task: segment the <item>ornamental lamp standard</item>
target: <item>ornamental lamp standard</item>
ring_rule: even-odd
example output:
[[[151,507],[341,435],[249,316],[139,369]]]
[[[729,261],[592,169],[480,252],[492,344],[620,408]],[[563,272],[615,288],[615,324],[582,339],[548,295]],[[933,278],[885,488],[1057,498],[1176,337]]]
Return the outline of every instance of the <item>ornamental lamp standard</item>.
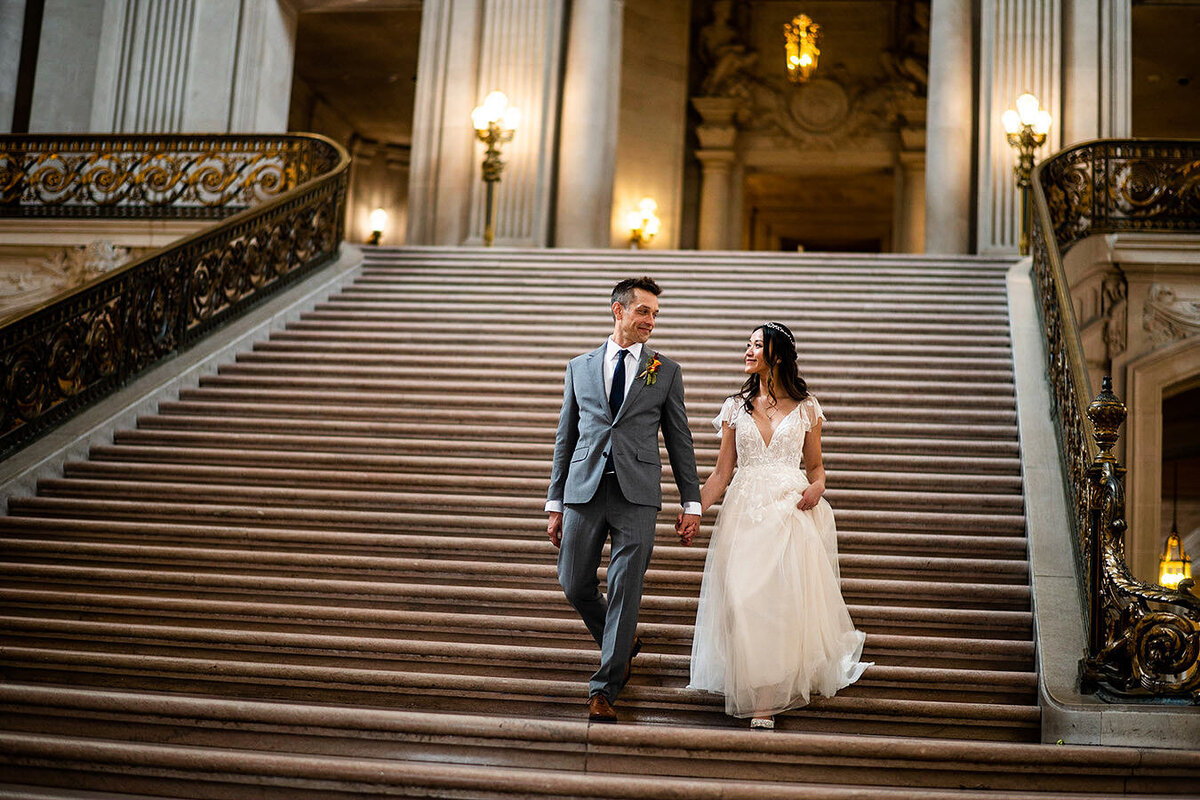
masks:
[[[371,233],[366,243],[370,245],[379,245],[382,235],[386,230],[389,217],[385,209],[381,207],[371,212],[369,216],[369,225]]]
[[[1019,239],[1019,255],[1028,255],[1031,218],[1029,194],[1034,163],[1033,152],[1045,142],[1052,120],[1048,111],[1039,108],[1039,102],[1034,95],[1026,93],[1017,98],[1015,110],[1005,110],[1001,120],[1005,130],[1008,143],[1018,152],[1018,161],[1014,168],[1021,197],[1021,219]]]
[[[638,205],[637,210],[631,211],[627,217],[627,223],[631,229],[630,242],[631,249],[642,249],[648,246],[660,229],[661,221],[656,215],[657,203],[652,199],[646,196]]]
[[[813,72],[817,69],[820,52],[817,46],[822,34],[820,26],[805,14],[800,14],[784,25],[785,50],[787,74],[790,81],[794,83],[802,83],[808,80]]]
[[[492,246],[494,237],[493,218],[494,184],[499,181],[504,165],[500,157],[500,145],[511,141],[520,120],[520,113],[518,109],[509,105],[508,98],[502,92],[494,91],[487,95],[483,103],[472,111],[471,118],[479,140],[487,146],[482,166],[482,177],[486,186],[484,246]]]

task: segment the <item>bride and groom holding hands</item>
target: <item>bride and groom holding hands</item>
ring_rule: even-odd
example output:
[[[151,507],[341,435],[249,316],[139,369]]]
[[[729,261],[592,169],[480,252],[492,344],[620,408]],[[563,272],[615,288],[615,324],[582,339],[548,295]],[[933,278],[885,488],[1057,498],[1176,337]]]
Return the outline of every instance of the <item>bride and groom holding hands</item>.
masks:
[[[721,440],[717,463],[702,488],[699,484],[679,364],[647,347],[659,309],[660,287],[650,278],[624,279],[612,291],[613,334],[601,347],[568,362],[546,509],[548,537],[558,549],[558,577],[565,594],[601,650],[600,666],[589,681],[588,718],[596,722],[617,722],[614,706],[643,644],[636,631],[644,578],[654,545],[656,517],[661,506],[661,466],[657,436],[661,431],[683,506],[675,530],[685,547],[697,534],[702,513],[725,496],[708,547],[694,632],[689,687],[724,695],[727,714],[751,718],[753,728],[773,728],[773,715],[808,703],[811,693],[828,696],[857,680],[869,665],[860,661],[865,636],[855,629],[840,593],[834,514],[825,500],[820,435],[823,412],[798,372],[795,337],[783,323],[766,322],[751,331],[744,358],[745,381],[740,391],[725,401],[714,423]],[[605,542],[611,540],[606,596],[599,591],[598,571]]]

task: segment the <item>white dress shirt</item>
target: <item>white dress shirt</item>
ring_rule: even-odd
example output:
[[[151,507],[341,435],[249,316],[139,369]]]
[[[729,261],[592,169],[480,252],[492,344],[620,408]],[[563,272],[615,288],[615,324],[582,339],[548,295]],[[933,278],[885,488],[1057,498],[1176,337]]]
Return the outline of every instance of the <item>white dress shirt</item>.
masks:
[[[606,397],[611,397],[612,387],[618,357],[622,348],[610,337],[607,341],[603,369],[603,378]],[[625,360],[625,390],[624,397],[628,398],[630,389],[637,375],[637,367],[640,363],[643,343],[637,342],[624,349],[628,351]],[[701,515],[701,504],[697,502],[683,503],[683,511],[687,514]],[[544,511],[561,513],[565,510],[562,501],[547,501]]]

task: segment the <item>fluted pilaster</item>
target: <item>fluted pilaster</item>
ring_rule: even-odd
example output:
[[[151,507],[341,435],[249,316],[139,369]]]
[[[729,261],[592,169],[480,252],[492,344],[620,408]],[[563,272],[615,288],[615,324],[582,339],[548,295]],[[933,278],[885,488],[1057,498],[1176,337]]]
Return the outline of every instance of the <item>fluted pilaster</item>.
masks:
[[[983,0],[981,10],[981,37],[979,106],[978,249],[981,253],[1017,252],[1020,232],[1021,204],[1014,176],[1015,152],[1008,142],[1000,119],[1005,110],[1015,108],[1016,97],[1027,92],[1035,95],[1043,108],[1049,110],[1055,122],[1044,145],[1034,154],[1037,161],[1058,149],[1061,135],[1061,0]]]
[[[562,0],[489,0],[485,5],[481,37],[476,103],[481,102],[489,91],[500,89],[521,112],[521,124],[512,141],[503,146],[504,173],[496,188],[495,244],[517,246],[548,246],[552,191],[553,150],[556,137],[560,54],[564,11]],[[472,182],[471,220],[468,243],[481,244],[485,218],[485,189],[476,164],[476,180]],[[476,148],[477,163],[482,160],[482,144]],[[468,116],[474,104],[462,112]]]

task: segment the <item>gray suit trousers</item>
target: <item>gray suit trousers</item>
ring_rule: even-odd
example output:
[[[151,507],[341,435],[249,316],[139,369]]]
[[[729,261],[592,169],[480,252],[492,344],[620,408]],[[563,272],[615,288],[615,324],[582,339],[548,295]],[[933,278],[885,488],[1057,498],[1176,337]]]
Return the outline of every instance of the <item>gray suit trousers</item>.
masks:
[[[601,651],[601,665],[589,681],[589,695],[600,692],[614,703],[622,687],[635,636],[644,577],[653,549],[658,508],[631,503],[625,498],[614,475],[605,475],[594,497],[587,504],[565,504],[562,538],[558,560],[559,581],[568,600],[580,615]],[[599,592],[597,573],[605,540],[612,538],[607,576],[607,599]]]

